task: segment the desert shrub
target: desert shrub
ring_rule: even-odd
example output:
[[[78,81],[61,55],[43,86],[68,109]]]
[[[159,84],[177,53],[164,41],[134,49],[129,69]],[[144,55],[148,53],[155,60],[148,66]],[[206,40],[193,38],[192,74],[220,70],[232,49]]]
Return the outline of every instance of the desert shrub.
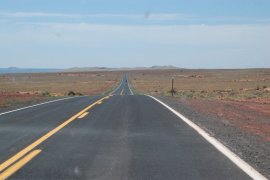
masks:
[[[200,98],[204,98],[206,97],[202,94],[201,93]]]
[[[258,86],[257,85],[256,90],[260,90],[260,86]]]
[[[263,89],[266,89],[268,87],[265,85],[264,84]]]
[[[76,92],[76,95],[79,96],[83,96],[83,94],[79,92]]]
[[[75,96],[77,94],[73,91],[69,91],[68,94],[68,96]]]
[[[186,96],[189,98],[193,98],[194,94],[192,93],[188,93]]]
[[[253,95],[256,97],[254,98],[261,97],[262,97],[264,93],[262,92],[255,92]]]
[[[44,92],[42,92],[42,96],[46,97],[50,97],[51,96],[50,92],[46,91]]]

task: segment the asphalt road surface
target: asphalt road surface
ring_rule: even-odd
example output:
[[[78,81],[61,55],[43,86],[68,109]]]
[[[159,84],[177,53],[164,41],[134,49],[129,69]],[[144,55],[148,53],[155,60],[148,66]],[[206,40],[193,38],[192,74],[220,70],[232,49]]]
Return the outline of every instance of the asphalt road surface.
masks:
[[[141,95],[133,95],[129,87],[127,77],[124,77],[121,83],[111,96],[103,97],[78,97],[50,103],[5,114],[0,116],[0,179],[106,179],[110,180],[127,179],[159,179],[163,180],[176,179],[250,179],[250,177],[204,139],[196,132],[182,121],[170,111],[150,97]]]

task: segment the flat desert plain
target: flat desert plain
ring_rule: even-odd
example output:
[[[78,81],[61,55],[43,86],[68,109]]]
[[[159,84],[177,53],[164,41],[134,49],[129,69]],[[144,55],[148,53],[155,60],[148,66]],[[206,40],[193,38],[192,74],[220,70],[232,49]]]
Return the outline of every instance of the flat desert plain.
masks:
[[[136,93],[149,94],[157,97],[178,111],[203,128],[210,134],[218,139],[252,165],[270,178],[270,84],[270,69],[253,69],[231,70],[189,70],[181,69],[179,70],[135,71],[130,73],[129,77],[133,88]],[[174,80],[174,87],[175,93],[173,97],[171,93],[172,85],[172,77]]]
[[[35,103],[50,99],[60,98],[65,96],[74,95],[98,95],[105,94],[117,86],[122,77],[123,73],[121,72],[102,72],[81,72],[67,73],[69,72],[61,73],[44,73],[22,74],[4,74],[0,75],[0,108],[4,109],[22,105],[26,105]]]
[[[270,73],[270,69],[245,69],[223,70],[202,70],[174,69],[172,70],[143,70],[91,72],[40,73],[34,74],[6,74],[0,75],[0,111],[4,111],[22,106],[33,104],[51,99],[59,98],[71,95],[102,95],[107,94],[117,87],[123,76],[127,73],[131,88],[135,94],[150,94],[160,99],[187,117],[201,127],[210,134],[215,137],[250,164],[270,179]],[[172,85],[172,77],[174,80],[174,96],[171,95]]]

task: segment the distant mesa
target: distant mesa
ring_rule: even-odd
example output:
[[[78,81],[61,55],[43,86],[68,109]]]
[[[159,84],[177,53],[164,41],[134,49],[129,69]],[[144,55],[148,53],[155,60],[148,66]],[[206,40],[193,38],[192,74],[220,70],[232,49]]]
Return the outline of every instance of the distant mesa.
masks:
[[[66,69],[62,69],[44,68],[20,68],[16,67],[0,68],[0,74],[23,73],[44,73],[63,72],[78,72],[97,71],[120,71],[139,70],[150,70],[161,69],[159,70],[166,69],[180,69],[180,68],[173,66],[152,66],[150,67],[124,67],[116,68],[98,67],[75,67]]]
[[[21,68],[13,67],[9,67],[7,68],[0,68],[0,74],[5,74],[20,73],[43,73],[56,72],[63,71],[63,69],[58,69],[42,68]]]
[[[17,70],[19,68],[15,67],[8,67],[7,69],[13,70]]]
[[[153,66],[150,68],[155,69],[181,69],[179,67],[173,66]]]
[[[72,67],[74,68],[65,69],[64,72],[77,72],[92,71],[99,71],[110,70],[110,68],[102,67]]]
[[[161,69],[180,69],[179,67],[171,66],[153,66],[149,67],[125,67],[115,68],[99,67],[76,67],[63,70],[66,72],[76,72],[93,71],[118,71],[135,70],[146,70],[159,69],[163,70]]]

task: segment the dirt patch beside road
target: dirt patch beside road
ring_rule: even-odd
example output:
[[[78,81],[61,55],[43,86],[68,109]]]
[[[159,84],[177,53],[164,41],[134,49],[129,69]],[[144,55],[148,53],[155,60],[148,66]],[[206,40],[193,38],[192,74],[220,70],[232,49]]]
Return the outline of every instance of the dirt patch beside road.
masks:
[[[0,112],[4,112],[10,110],[26,106],[32,105],[38,103],[44,102],[49,100],[56,99],[56,97],[47,97],[35,94],[29,94],[11,93],[0,93]]]
[[[202,113],[214,116],[218,118],[223,119],[224,123],[228,123],[234,126],[250,133],[259,137],[261,141],[266,141],[270,142],[270,104],[261,104],[253,102],[238,102],[230,101],[208,100],[195,100],[193,99],[186,102],[193,107],[198,111]]]
[[[78,95],[96,95],[105,94],[109,92],[118,85],[118,83],[122,77],[123,72],[101,72],[103,71],[94,72],[73,72],[51,73],[38,73],[10,74],[0,74],[0,111],[6,111],[10,109],[24,106],[59,98],[67,96]]]
[[[270,178],[270,104],[265,103],[263,104],[255,102],[243,102],[219,100],[206,100],[186,99],[158,96],[158,98],[172,107],[206,130],[207,132],[215,137],[259,171],[269,178]]]

